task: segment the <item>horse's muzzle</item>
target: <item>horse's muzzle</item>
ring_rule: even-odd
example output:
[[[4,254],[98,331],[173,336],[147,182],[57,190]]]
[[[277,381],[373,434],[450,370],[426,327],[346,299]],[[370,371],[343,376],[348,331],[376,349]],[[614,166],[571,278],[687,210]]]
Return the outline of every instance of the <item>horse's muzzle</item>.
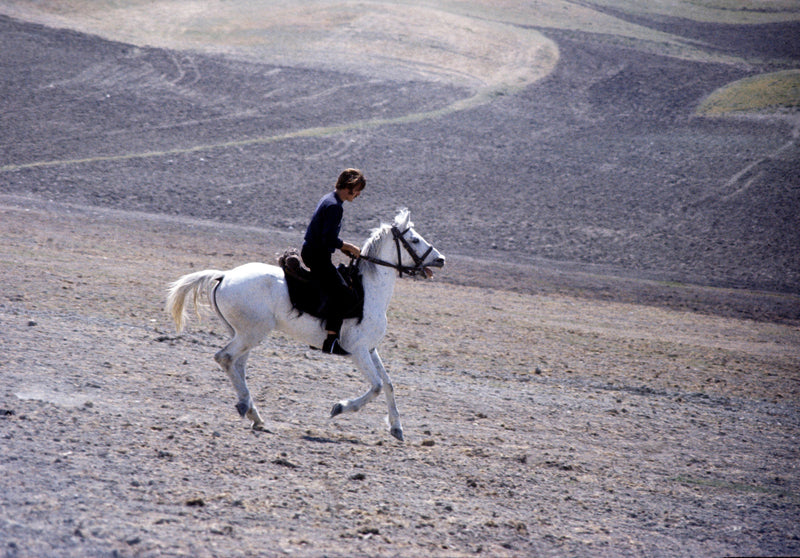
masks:
[[[426,279],[431,279],[433,276],[433,271],[429,268],[433,267],[438,268],[443,268],[445,261],[445,257],[440,257],[432,262],[422,267],[422,271],[423,275]]]

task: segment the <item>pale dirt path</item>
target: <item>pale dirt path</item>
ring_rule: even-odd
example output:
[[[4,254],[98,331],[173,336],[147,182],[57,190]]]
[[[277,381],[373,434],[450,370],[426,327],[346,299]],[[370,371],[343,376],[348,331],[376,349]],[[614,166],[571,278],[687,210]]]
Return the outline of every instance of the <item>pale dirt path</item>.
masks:
[[[536,15],[512,14],[510,21],[478,4],[450,6],[445,3],[348,2],[321,0],[299,4],[280,1],[244,2],[198,2],[194,0],[176,0],[157,2],[116,2],[113,6],[79,1],[0,3],[0,12],[13,17],[54,27],[63,27],[141,46],[155,46],[177,50],[219,53],[278,65],[332,70],[358,74],[371,79],[418,80],[447,83],[467,88],[481,96],[526,86],[550,73],[558,60],[558,47],[529,25]]]
[[[800,552],[798,464],[798,378],[800,332],[796,327],[553,295],[530,295],[447,284],[447,269],[431,283],[400,281],[390,312],[390,330],[381,352],[396,386],[408,442],[399,445],[386,433],[382,397],[359,414],[327,420],[330,403],[367,388],[347,361],[322,357],[283,337],[274,337],[251,358],[250,382],[271,432],[254,435],[234,411],[232,390],[210,357],[224,341],[221,323],[192,321],[186,335],[176,336],[161,307],[166,283],[184,273],[204,267],[224,268],[272,253],[293,239],[271,231],[19,200],[0,208],[4,293],[0,306],[0,440],[0,547],[5,555],[140,555],[253,556],[281,552],[294,555],[665,555],[793,554]]]

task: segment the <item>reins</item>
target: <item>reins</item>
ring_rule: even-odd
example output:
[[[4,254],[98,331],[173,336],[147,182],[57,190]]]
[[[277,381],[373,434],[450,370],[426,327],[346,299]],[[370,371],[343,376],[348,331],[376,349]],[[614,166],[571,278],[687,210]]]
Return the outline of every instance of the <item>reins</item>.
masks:
[[[423,263],[434,247],[429,246],[427,251],[421,256],[419,256],[405,237],[409,229],[402,232],[394,225],[391,229],[395,243],[397,252],[397,264],[369,256],[362,255],[357,259],[367,261],[374,264],[386,267],[397,269],[400,278],[405,274],[413,277],[424,272],[424,268]],[[414,266],[406,266],[402,264],[401,243],[414,262]]]

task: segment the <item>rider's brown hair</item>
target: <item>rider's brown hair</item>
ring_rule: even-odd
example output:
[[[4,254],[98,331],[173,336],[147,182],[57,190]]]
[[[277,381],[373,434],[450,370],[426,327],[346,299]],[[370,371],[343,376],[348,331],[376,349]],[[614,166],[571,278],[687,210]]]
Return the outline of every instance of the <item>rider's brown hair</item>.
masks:
[[[363,174],[360,170],[352,168],[346,169],[340,174],[336,184],[336,190],[346,189],[352,191],[358,191],[363,190],[366,185],[366,180]]]

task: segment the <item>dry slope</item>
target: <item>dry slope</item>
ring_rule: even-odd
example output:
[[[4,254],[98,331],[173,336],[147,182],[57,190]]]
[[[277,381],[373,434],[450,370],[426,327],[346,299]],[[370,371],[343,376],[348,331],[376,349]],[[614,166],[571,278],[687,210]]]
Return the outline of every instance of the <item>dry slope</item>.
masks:
[[[382,398],[357,415],[327,419],[330,403],[366,389],[346,360],[323,357],[284,337],[274,337],[251,358],[250,383],[267,419],[269,433],[252,433],[234,411],[232,389],[210,357],[224,341],[222,327],[212,319],[194,323],[186,335],[176,336],[161,308],[166,282],[192,269],[229,266],[266,257],[292,239],[269,231],[8,198],[0,209],[5,288],[0,305],[0,439],[0,548],[6,556],[53,555],[323,555],[684,555],[789,554],[800,552],[798,465],[798,331],[795,327],[552,295],[528,295],[448,284],[446,270],[432,283],[400,281],[390,312],[390,331],[382,350],[396,387],[408,441],[399,445],[384,431]]]

